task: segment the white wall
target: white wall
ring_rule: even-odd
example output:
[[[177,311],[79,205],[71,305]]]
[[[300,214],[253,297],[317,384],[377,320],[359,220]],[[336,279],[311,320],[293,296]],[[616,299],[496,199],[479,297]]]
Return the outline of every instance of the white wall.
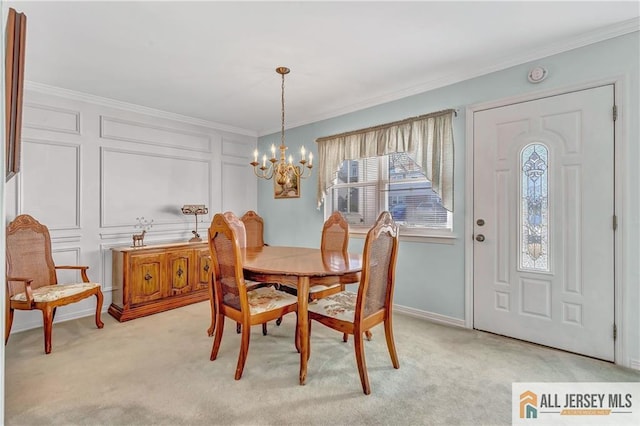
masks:
[[[103,308],[105,313],[111,302],[111,247],[131,245],[131,235],[139,232],[136,218],[153,219],[153,226],[145,237],[145,244],[188,240],[195,225],[194,216],[184,216],[179,208],[184,204],[204,204],[209,207],[209,215],[199,217],[198,231],[204,236],[212,216],[217,212],[231,210],[238,214],[257,207],[256,183],[247,161],[256,144],[256,136],[219,130],[193,120],[125,104],[33,84],[25,90],[21,172],[6,185],[6,217],[7,223],[20,213],[30,214],[50,229],[53,255],[57,264],[88,264],[90,280],[101,282],[105,298]],[[93,314],[96,302],[93,298],[57,309],[56,322]],[[16,311],[12,332],[42,326],[40,311]],[[73,272],[59,272],[58,279],[62,283],[80,279]]]

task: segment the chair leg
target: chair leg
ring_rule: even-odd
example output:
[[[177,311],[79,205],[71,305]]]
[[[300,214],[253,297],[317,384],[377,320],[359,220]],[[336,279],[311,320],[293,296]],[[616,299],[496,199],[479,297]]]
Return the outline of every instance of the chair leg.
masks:
[[[366,363],[364,351],[364,346],[362,332],[355,332],[354,335],[354,345],[357,364],[361,382],[363,390],[366,395],[370,395],[370,388],[366,366]]]
[[[297,352],[300,353],[301,351],[300,338],[300,334],[299,334],[297,325],[298,323],[298,314],[296,310],[296,326],[294,336],[294,341]]]
[[[370,330],[366,330],[364,333],[368,341],[371,341],[372,339],[372,332],[371,334]],[[348,335],[347,333],[343,333],[343,342],[347,342],[348,340]]]
[[[266,322],[262,324],[262,332],[265,337],[267,334],[267,324]]]
[[[387,345],[390,355],[392,362],[393,368],[398,369],[399,367],[399,362],[395,346],[393,334],[392,323],[390,315],[384,322],[385,334]]]
[[[241,323],[237,322],[236,325],[236,333],[239,334],[241,333]]]
[[[235,376],[235,380],[239,380],[241,378],[246,361],[249,347],[250,339],[250,328],[246,323],[242,328],[241,341],[241,345],[238,360]]]
[[[215,335],[212,350],[210,357],[210,360],[213,361],[217,358],[217,356],[224,328],[224,315],[217,315],[217,319],[216,323],[217,327],[215,329]]]
[[[11,329],[14,316],[14,309],[9,307],[9,301],[6,301],[6,305],[5,326],[5,346],[7,343],[10,335],[10,331]]]
[[[50,354],[52,345],[51,342],[52,333],[53,313],[53,308],[47,307],[42,310],[43,315],[44,331],[44,336],[45,354]]]
[[[96,294],[97,301],[96,310],[95,320],[97,328],[101,330],[104,326],[104,324],[101,320],[101,313],[103,302],[103,295],[101,291],[98,291]]]
[[[211,322],[210,326],[207,330],[207,333],[209,337],[213,336],[215,330],[216,322],[216,313],[214,297],[212,287],[210,284],[209,289],[209,297],[211,313]]]
[[[311,359],[310,358],[310,351],[311,347],[310,343],[311,329],[312,322],[310,319],[308,323],[307,343],[307,360]]]

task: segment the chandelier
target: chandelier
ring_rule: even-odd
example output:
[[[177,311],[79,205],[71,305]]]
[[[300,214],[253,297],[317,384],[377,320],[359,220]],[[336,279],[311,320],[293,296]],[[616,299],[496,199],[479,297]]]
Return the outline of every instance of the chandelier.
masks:
[[[285,74],[289,73],[290,69],[283,67],[277,67],[276,72],[282,76],[281,107],[281,143],[279,148],[280,154],[280,158],[276,159],[276,148],[273,143],[271,147],[271,158],[267,159],[266,153],[262,157],[262,163],[258,162],[259,154],[257,148],[254,152],[254,160],[250,163],[253,167],[254,172],[257,177],[268,180],[274,178],[278,185],[284,186],[290,182],[292,178],[305,178],[311,175],[313,155],[310,151],[308,163],[306,159],[306,152],[304,146],[301,149],[301,158],[298,165],[293,165],[293,156],[290,154],[287,161],[286,154],[287,147],[285,144],[285,121],[284,86]]]

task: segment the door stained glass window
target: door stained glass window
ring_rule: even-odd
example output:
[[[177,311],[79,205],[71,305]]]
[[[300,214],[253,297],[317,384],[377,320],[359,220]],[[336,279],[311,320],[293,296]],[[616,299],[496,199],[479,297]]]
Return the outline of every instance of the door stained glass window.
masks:
[[[520,268],[535,271],[549,271],[549,234],[548,185],[548,148],[544,145],[535,143],[527,146],[523,149],[520,160],[521,164],[521,209],[520,214],[521,222],[520,243],[521,250],[520,257]]]

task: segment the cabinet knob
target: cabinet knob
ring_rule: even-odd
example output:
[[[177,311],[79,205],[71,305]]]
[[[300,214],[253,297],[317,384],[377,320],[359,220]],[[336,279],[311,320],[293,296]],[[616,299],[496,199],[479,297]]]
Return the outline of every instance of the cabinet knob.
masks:
[[[146,273],[144,277],[145,280],[148,281],[152,279],[153,277],[148,273]]]
[[[180,266],[176,273],[178,277],[181,277],[182,276],[184,272]]]
[[[479,242],[481,242],[485,241],[485,236],[483,234],[479,234],[476,236],[476,240]]]
[[[204,268],[203,268],[205,272],[208,272],[210,268],[209,264],[205,264]]]

